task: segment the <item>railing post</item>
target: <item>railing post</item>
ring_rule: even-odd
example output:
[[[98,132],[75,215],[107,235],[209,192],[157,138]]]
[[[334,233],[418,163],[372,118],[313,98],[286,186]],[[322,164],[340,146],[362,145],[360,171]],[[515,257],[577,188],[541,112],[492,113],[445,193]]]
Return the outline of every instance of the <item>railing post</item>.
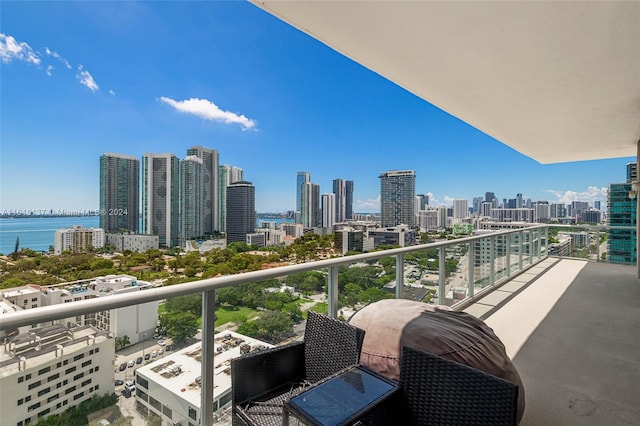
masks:
[[[495,282],[495,236],[491,236],[490,239],[490,286],[494,286]]]
[[[438,300],[438,304],[445,305],[446,299],[446,295],[445,293],[446,289],[445,285],[446,283],[446,279],[445,275],[446,271],[445,247],[442,246],[438,248],[439,252],[439,281]]]
[[[396,299],[400,299],[403,297],[404,279],[404,255],[399,253],[396,257]]]
[[[468,273],[468,297],[474,297],[474,269],[475,259],[474,242],[469,242],[468,245],[467,259]]]
[[[215,290],[203,291],[202,309],[201,372],[201,425],[206,426],[213,425],[214,405],[214,351],[215,319]]]
[[[337,318],[338,306],[338,266],[332,266],[328,268],[328,315],[332,318]]]
[[[599,262],[600,262],[600,230],[597,226],[596,231],[596,261]]]
[[[506,247],[505,251],[506,265],[506,277],[509,278],[511,277],[511,246],[512,234],[508,234],[504,236],[504,239]]]
[[[533,241],[533,230],[529,230],[528,235],[529,233],[529,258],[528,256],[529,262],[528,260],[529,265],[532,265],[533,263],[533,246],[534,248]]]

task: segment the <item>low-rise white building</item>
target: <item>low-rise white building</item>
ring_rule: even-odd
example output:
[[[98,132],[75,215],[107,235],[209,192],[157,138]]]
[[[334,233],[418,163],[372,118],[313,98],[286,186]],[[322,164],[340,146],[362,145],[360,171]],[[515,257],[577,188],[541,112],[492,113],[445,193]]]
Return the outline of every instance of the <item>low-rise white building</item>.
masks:
[[[29,309],[107,296],[151,289],[155,286],[149,282],[141,281],[130,275],[109,275],[109,276],[71,282],[48,286],[29,285],[10,289],[6,291],[0,292],[0,301],[19,309]],[[159,300],[146,303],[61,319],[55,322],[68,327],[84,325],[91,325],[100,330],[108,330],[118,337],[127,336],[131,344],[137,343],[154,334],[157,325]]]
[[[201,395],[200,389],[201,367],[201,343],[197,343],[184,349],[155,361],[136,370],[136,389],[135,393],[137,409],[144,413],[155,414],[161,417],[163,425],[174,425],[193,426],[202,424],[200,411]],[[214,407],[215,412],[231,405],[231,360],[245,352],[273,346],[264,342],[230,331],[215,334]]]
[[[91,398],[95,394],[110,394],[114,392],[114,375],[113,364],[115,357],[114,339],[109,337],[107,332],[102,332],[90,326],[70,329],[60,325],[51,325],[32,330],[7,338],[0,350],[0,424],[23,426],[35,423],[41,418],[60,413]]]
[[[150,250],[159,248],[159,235],[147,235],[131,233],[108,233],[106,236],[106,242],[114,247],[115,251],[121,252],[124,250],[129,250],[134,252],[143,253]]]

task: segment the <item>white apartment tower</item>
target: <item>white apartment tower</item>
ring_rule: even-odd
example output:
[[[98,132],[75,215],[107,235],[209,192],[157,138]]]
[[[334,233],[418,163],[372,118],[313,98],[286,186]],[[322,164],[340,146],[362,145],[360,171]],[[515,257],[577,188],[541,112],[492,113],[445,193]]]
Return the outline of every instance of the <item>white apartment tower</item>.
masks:
[[[144,234],[158,235],[160,246],[173,247],[178,244],[179,220],[179,161],[174,154],[158,154],[144,153],[142,161],[142,225]]]
[[[458,199],[453,201],[453,219],[463,219],[469,217],[469,201],[465,199]]]
[[[201,187],[197,193],[201,199],[202,209],[201,218],[202,226],[202,232],[209,235],[219,230],[220,226],[218,219],[219,187],[218,180],[219,155],[217,150],[198,146],[194,146],[187,150],[187,156],[196,156],[202,160],[202,179]]]
[[[80,225],[76,225],[70,228],[57,229],[54,234],[54,254],[60,254],[64,251],[83,251],[92,248],[102,248],[105,244],[105,234],[103,229],[97,228],[86,228]]]
[[[180,214],[179,219],[180,231],[179,246],[184,246],[186,241],[195,238],[203,236],[205,232],[205,220],[210,218],[210,213],[205,213],[205,207],[206,198],[203,194],[204,178],[204,167],[203,160],[197,156],[190,155],[180,162]]]
[[[219,188],[218,192],[219,196],[218,207],[219,205],[218,212],[219,232],[226,232],[226,221],[227,199],[227,186],[244,180],[243,169],[234,166],[226,165],[220,165],[218,171],[218,182]]]
[[[322,195],[322,227],[326,228],[333,227],[335,222],[336,214],[336,198],[335,193],[326,193]]]

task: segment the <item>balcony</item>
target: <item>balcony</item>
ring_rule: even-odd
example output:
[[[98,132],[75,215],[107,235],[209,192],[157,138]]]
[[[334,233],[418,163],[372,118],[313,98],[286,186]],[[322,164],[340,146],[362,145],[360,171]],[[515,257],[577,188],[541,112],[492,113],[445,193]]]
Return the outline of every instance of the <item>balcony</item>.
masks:
[[[503,341],[525,384],[526,410],[521,425],[555,424],[640,424],[640,410],[636,394],[640,379],[640,368],[637,355],[640,351],[640,341],[636,335],[640,327],[640,293],[635,266],[603,264],[585,260],[549,256],[549,226],[539,225],[521,229],[496,232],[472,237],[301,264],[205,280],[126,294],[22,311],[0,315],[0,332],[32,324],[199,292],[203,293],[203,328],[201,386],[201,408],[196,417],[204,424],[213,424],[214,354],[213,323],[215,289],[312,270],[322,270],[327,272],[329,314],[338,317],[338,267],[393,257],[396,268],[395,297],[414,297],[409,276],[414,262],[404,258],[431,249],[438,267],[429,270],[434,282],[425,282],[434,296],[434,303],[446,304],[457,310],[464,310],[486,321]],[[448,269],[447,260],[456,257],[461,261],[455,268]],[[174,409],[172,422],[180,421]]]

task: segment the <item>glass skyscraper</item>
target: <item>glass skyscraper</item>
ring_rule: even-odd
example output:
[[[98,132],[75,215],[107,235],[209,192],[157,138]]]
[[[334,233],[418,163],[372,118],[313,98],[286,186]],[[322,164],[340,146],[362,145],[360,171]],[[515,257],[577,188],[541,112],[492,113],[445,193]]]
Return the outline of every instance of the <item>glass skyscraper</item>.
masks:
[[[250,182],[240,181],[231,184],[227,186],[226,203],[227,218],[226,225],[226,233],[227,243],[234,242],[246,242],[246,235],[255,232],[256,219],[255,208],[255,188]]]
[[[411,227],[415,227],[415,216],[414,212],[415,194],[415,171],[411,170],[397,170],[382,172],[380,176],[381,182],[381,223],[383,227],[394,226],[401,224],[407,225]]]
[[[106,153],[100,157],[100,226],[106,233],[113,232],[128,231],[137,233],[139,229],[139,161],[136,157],[111,153]]]
[[[174,154],[151,154],[147,153],[143,155],[142,190],[143,203],[142,208],[143,212],[142,216],[143,232],[147,234],[158,235],[160,246],[173,247],[178,244],[179,216],[179,160]]]

